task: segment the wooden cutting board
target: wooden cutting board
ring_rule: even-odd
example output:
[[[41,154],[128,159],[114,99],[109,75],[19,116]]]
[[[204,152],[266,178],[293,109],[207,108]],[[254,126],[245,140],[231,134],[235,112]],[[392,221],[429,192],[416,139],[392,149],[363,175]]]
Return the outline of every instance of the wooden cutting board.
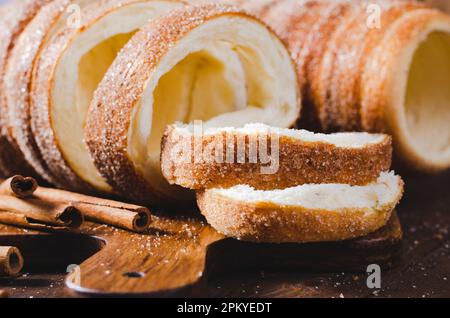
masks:
[[[87,222],[79,233],[41,233],[0,225],[0,245],[10,245],[18,247],[22,252],[26,261],[26,270],[31,272],[42,268],[67,268],[70,264],[79,265],[66,277],[66,285],[77,296],[109,296],[113,295],[142,296],[171,296],[181,292],[201,290],[204,281],[213,276],[256,270],[271,269],[282,270],[353,271],[357,272],[365,271],[369,264],[375,263],[385,267],[390,267],[401,252],[402,232],[396,213],[385,228],[365,238],[343,242],[304,244],[253,244],[226,238],[213,229],[194,213],[192,217],[178,217],[156,216],[150,230],[145,234],[136,234],[102,225]]]

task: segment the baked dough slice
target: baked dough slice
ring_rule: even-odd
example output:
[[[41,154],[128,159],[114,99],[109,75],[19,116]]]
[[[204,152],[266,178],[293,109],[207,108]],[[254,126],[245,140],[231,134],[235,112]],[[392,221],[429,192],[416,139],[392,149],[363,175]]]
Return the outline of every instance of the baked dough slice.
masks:
[[[377,48],[367,58],[367,62],[362,70],[361,99],[362,126],[367,131],[377,131],[384,130],[392,135],[398,156],[411,167],[418,170],[436,172],[443,171],[450,168],[450,55],[450,16],[434,9],[422,9],[406,13],[390,26]]]
[[[306,91],[306,101],[316,106],[315,111],[317,116],[320,120],[320,125],[323,132],[333,132],[328,126],[329,118],[332,115],[329,108],[327,108],[325,102],[327,98],[326,90],[331,83],[331,79],[329,75],[333,66],[326,59],[325,53],[329,48],[330,40],[335,34],[340,25],[357,10],[357,4],[350,0],[339,0],[335,1],[328,1],[328,5],[321,11],[317,17],[318,21],[316,27],[311,30],[309,35],[311,39],[309,46],[309,55],[306,62],[306,71],[305,75],[307,80]]]
[[[31,125],[31,106],[30,93],[34,67],[43,49],[58,32],[77,19],[76,14],[83,8],[92,4],[93,0],[53,0],[42,7],[18,37],[14,47],[9,56],[5,74],[4,88],[5,102],[5,109],[2,115],[5,119],[3,124],[10,133],[10,137],[20,150],[27,161],[39,175],[47,181],[58,186],[64,186],[57,178],[52,175],[50,170],[42,156],[35,140]]]
[[[276,6],[272,6],[261,18],[278,32],[292,53],[293,58],[297,63],[297,71],[302,84],[303,104],[301,121],[302,127],[314,129],[321,129],[325,131],[330,114],[324,103],[327,97],[326,92],[321,88],[327,88],[331,80],[328,75],[332,70],[332,66],[326,58],[325,54],[329,48],[330,37],[335,33],[339,26],[354,10],[357,4],[346,0],[301,1],[281,0]],[[286,13],[281,15],[284,9]]]
[[[37,176],[35,172],[25,159],[12,138],[10,129],[7,124],[7,112],[4,82],[4,77],[6,70],[8,60],[19,36],[41,8],[51,0],[19,0],[11,1],[5,5],[1,6],[0,11],[0,104],[0,173],[5,177],[21,173],[27,175]]]
[[[338,72],[340,65],[355,64],[355,56],[349,55],[346,51],[352,49],[351,45],[353,40],[363,41],[359,38],[363,32],[349,35],[349,30],[355,25],[362,25],[362,28],[368,29],[366,25],[367,15],[367,3],[364,1],[358,1],[350,4],[345,13],[335,27],[332,33],[329,35],[323,57],[321,61],[315,82],[314,91],[316,96],[315,103],[321,105],[320,107],[325,115],[321,117],[322,130],[327,132],[338,131],[356,131],[352,126],[347,130],[341,129],[351,115],[349,111],[341,111],[341,100],[336,100],[336,94],[340,93],[341,78],[338,78],[334,75]],[[350,109],[352,104],[348,105],[344,105]]]
[[[388,221],[395,207],[400,200],[403,193],[403,181],[393,173],[382,173],[376,182],[363,186],[353,186],[341,184],[309,184],[281,190],[261,191],[256,190],[246,185],[241,185],[227,189],[211,189],[198,193],[198,204],[202,213],[214,228],[227,236],[247,241],[273,243],[338,241],[365,236],[383,227]]]
[[[372,132],[387,132],[393,136],[396,153],[402,163],[416,170],[428,172],[438,172],[450,169],[450,91],[448,83],[450,78],[450,31],[450,17],[442,12],[428,8],[423,2],[412,1],[388,0],[359,1],[307,0],[302,9],[291,10],[293,3],[289,0],[280,0],[276,6],[272,6],[261,15],[262,20],[273,28],[287,44],[298,65],[299,77],[305,79],[302,92],[304,104],[301,125],[324,131],[339,131],[362,130]],[[243,7],[255,1],[244,0],[239,2]],[[266,5],[262,5],[253,12],[258,15]],[[278,14],[284,8],[288,14]]]
[[[119,51],[140,27],[150,20],[184,5],[180,2],[169,0],[105,0],[103,1],[78,1],[73,4],[79,5],[79,22],[76,16],[58,30],[44,43],[35,65],[31,88],[31,128],[44,162],[57,182],[65,188],[83,192],[96,190],[110,193],[111,189],[93,164],[83,138],[86,115],[92,96],[103,76]],[[75,10],[72,14],[77,14]]]
[[[259,124],[250,124],[242,128],[204,129],[200,126],[190,125],[175,125],[169,126],[163,138],[161,159],[163,175],[170,183],[193,189],[228,187],[240,184],[247,184],[258,189],[276,189],[311,183],[341,183],[357,185],[364,185],[377,179],[380,173],[390,169],[392,153],[391,139],[388,135],[362,133],[316,134],[303,130],[295,130],[275,128]]]
[[[370,53],[377,48],[383,37],[384,32],[380,28],[372,27],[367,27],[367,11],[373,12],[374,4],[380,12],[380,23],[383,29],[387,29],[400,17],[405,13],[423,8],[425,6],[420,3],[401,0],[395,0],[393,1],[376,1],[366,2],[362,5],[363,13],[355,16],[345,26],[341,27],[340,34],[333,39],[336,41],[335,47],[337,48],[336,52],[339,57],[333,67],[332,82],[328,90],[329,98],[329,102],[334,110],[334,115],[329,118],[331,127],[338,127],[338,129],[347,131],[362,130],[360,102],[360,90],[362,69],[365,64],[370,62]],[[372,5],[372,10],[367,6]]]
[[[57,179],[52,176],[36,144],[34,136],[31,128],[30,99],[30,89],[32,78],[34,64],[47,38],[65,23],[68,16],[64,14],[70,5],[82,1],[59,0],[55,0],[42,7],[33,19],[21,33],[17,40],[15,45],[11,52],[8,60],[4,78],[4,90],[5,102],[2,116],[4,119],[3,126],[9,130],[10,137],[20,150],[26,160],[40,176],[47,181],[60,186]]]
[[[181,202],[180,188],[171,188],[161,174],[160,153],[160,142],[167,124],[186,119],[205,120],[205,126],[242,126],[250,122],[261,122],[280,127],[294,126],[300,111],[300,97],[294,65],[287,50],[280,40],[263,23],[235,8],[223,5],[188,6],[151,22],[133,37],[115,61],[97,90],[90,108],[86,132],[86,140],[97,167],[115,190],[137,201],[155,203],[164,198],[174,198],[169,202]],[[225,76],[228,69],[227,65],[210,53],[211,47],[225,54],[236,53],[243,68],[246,82],[240,83],[245,89],[246,99],[244,109],[237,105],[235,96],[236,84],[232,77]],[[189,116],[193,109],[209,110],[198,116]],[[194,79],[194,85],[185,87],[192,82],[186,79]],[[189,95],[180,94],[187,89]]]

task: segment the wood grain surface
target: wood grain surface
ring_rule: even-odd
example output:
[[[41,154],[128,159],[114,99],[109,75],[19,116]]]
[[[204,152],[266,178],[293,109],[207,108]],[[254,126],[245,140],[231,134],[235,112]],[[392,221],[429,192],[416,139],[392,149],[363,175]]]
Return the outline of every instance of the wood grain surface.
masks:
[[[317,270],[336,270],[351,269],[357,271],[364,271],[368,264],[377,263],[387,267],[399,253],[402,234],[398,219],[395,215],[385,228],[365,238],[344,242],[312,244],[261,244],[247,243],[225,238],[210,227],[198,215],[189,218],[160,216],[155,218],[152,229],[146,234],[136,234],[90,223],[86,224],[79,234],[62,234],[21,233],[21,230],[4,226],[0,239],[0,243],[13,244],[21,249],[30,269],[45,268],[59,266],[68,268],[71,263],[74,270],[66,277],[66,285],[71,291],[80,295],[93,296],[121,295],[134,296],[164,296],[192,290],[200,290],[207,278],[251,270],[275,269],[282,270],[312,269]]]
[[[10,234],[22,233],[22,237],[7,235],[4,228],[0,243],[23,245],[23,255],[30,253],[25,275],[15,280],[0,280],[0,289],[4,289],[13,297],[55,297],[101,295],[124,292],[142,296],[261,297],[425,297],[450,296],[450,255],[449,251],[450,205],[450,175],[436,177],[407,177],[406,196],[398,210],[404,229],[404,242],[399,259],[390,266],[384,266],[382,273],[382,290],[371,290],[366,287],[367,274],[363,272],[364,265],[351,263],[371,256],[361,263],[386,261],[386,251],[395,251],[396,244],[386,244],[374,239],[364,242],[360,246],[376,246],[378,252],[374,254],[372,249],[358,249],[372,252],[362,256],[356,253],[355,243],[340,248],[335,246],[268,246],[250,244],[224,239],[196,218],[185,219],[158,217],[149,235],[138,235],[100,225],[92,225],[82,231],[88,234],[59,236],[57,241],[49,234],[39,234],[8,228]],[[66,269],[69,264],[80,264],[81,282],[80,287],[69,283],[70,289],[65,286]],[[384,243],[386,235],[380,235]]]

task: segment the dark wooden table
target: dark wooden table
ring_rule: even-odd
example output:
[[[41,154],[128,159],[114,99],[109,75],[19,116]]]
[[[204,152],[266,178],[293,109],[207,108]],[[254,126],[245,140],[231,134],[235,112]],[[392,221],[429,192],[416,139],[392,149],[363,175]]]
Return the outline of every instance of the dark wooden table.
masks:
[[[329,273],[317,272],[279,272],[267,271],[245,272],[224,277],[215,277],[209,280],[206,285],[183,296],[214,297],[405,297],[450,297],[450,174],[431,177],[406,177],[406,194],[398,210],[404,231],[404,245],[401,259],[393,268],[382,272],[382,290],[369,290],[366,285],[367,273],[338,272]],[[65,272],[48,270],[34,273],[27,273],[15,280],[0,280],[0,288],[6,290],[13,297],[61,297],[74,296],[64,287]]]

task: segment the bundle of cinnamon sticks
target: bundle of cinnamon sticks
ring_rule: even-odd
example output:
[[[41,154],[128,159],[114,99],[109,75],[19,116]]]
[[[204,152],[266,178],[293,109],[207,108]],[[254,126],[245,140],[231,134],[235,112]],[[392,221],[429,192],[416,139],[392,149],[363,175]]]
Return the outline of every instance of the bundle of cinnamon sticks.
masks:
[[[41,187],[37,184],[36,180],[30,177],[14,176],[0,184],[0,223],[40,230],[71,230],[80,228],[85,219],[95,222],[109,225],[137,232],[143,232],[148,229],[151,219],[149,208],[141,206],[84,195],[57,189]]]

